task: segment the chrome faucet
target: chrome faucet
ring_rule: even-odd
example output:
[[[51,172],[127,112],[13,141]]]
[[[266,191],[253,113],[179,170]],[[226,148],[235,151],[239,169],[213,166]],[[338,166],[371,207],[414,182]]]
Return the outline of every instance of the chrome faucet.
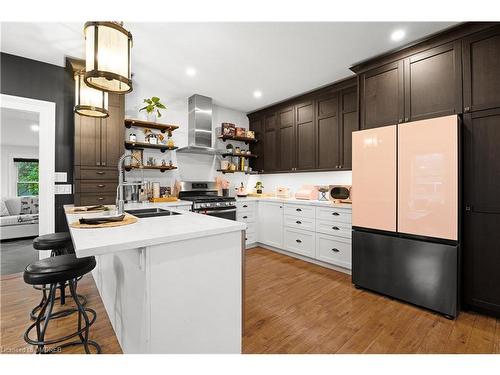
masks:
[[[142,179],[140,185],[144,185],[144,172],[143,165],[142,161],[138,159],[135,155],[131,154],[124,153],[120,158],[118,162],[119,182],[117,187],[117,191],[116,204],[117,214],[119,215],[123,214],[124,210],[124,187],[126,184],[124,176],[123,165],[125,159],[130,158],[134,159],[138,162],[142,172]]]

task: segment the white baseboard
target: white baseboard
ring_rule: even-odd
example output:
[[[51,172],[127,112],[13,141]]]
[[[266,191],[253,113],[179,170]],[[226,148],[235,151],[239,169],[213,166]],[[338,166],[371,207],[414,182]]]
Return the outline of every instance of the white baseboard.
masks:
[[[327,268],[340,272],[351,275],[351,270],[338,266],[327,263],[311,258],[297,254],[281,249],[277,248],[257,242],[257,243],[245,245],[247,249],[255,247],[260,247],[285,255],[289,256],[311,263]]]

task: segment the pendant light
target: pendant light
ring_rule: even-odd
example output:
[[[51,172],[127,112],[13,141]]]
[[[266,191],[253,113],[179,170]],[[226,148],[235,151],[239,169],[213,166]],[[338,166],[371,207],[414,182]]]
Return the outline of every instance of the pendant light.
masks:
[[[81,70],[76,72],[74,76],[75,80],[75,103],[74,112],[80,115],[90,117],[105,118],[109,116],[108,107],[108,93],[88,86],[84,81],[85,70]]]
[[[123,28],[122,23],[93,21],[85,23],[84,29],[85,39],[86,58],[85,81],[87,85],[100,90],[120,94],[125,94],[132,91],[132,86],[130,62],[131,58],[130,54],[130,50],[132,46],[132,36],[130,32]]]

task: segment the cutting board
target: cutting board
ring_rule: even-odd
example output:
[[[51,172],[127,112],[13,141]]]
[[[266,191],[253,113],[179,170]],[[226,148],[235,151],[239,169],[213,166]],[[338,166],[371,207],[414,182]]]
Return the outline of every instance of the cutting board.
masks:
[[[117,222],[111,222],[93,225],[87,224],[80,224],[78,220],[70,224],[70,227],[74,228],[83,229],[88,229],[107,228],[123,226],[133,224],[137,222],[138,221],[137,217],[134,216],[129,214],[125,214],[125,216],[124,220]]]

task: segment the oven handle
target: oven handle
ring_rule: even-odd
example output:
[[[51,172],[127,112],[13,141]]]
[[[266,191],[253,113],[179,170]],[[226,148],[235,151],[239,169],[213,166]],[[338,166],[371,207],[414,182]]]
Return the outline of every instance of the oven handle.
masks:
[[[234,209],[217,210],[212,210],[206,211],[202,210],[200,211],[207,214],[216,213],[225,213],[236,212],[236,208],[232,208]]]

